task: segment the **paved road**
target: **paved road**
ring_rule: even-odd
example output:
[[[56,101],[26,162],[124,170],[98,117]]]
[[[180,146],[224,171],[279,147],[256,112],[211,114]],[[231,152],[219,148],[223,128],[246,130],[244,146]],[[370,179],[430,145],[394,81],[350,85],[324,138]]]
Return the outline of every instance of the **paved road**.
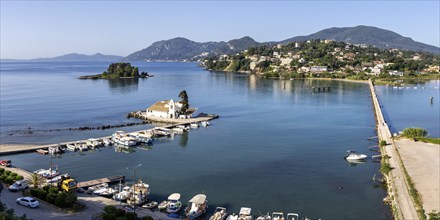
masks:
[[[398,212],[398,219],[413,220],[419,219],[415,206],[414,202],[409,194],[409,190],[406,178],[403,169],[403,165],[399,159],[399,155],[393,141],[391,137],[391,133],[387,124],[383,116],[378,99],[376,94],[375,89],[370,79],[369,84],[373,101],[373,107],[374,105],[377,121],[377,132],[380,140],[384,140],[389,144],[384,147],[385,154],[390,156],[389,163],[393,168],[388,175],[391,183],[391,188],[390,190],[395,197],[396,205]]]

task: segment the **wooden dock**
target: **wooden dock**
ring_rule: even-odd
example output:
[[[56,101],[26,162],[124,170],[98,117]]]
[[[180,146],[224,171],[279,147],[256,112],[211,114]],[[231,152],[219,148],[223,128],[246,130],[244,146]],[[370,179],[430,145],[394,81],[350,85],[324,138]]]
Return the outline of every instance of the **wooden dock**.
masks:
[[[104,183],[111,183],[115,182],[124,181],[125,180],[125,176],[110,176],[112,177],[107,177],[93,180],[81,182],[80,182],[76,185],[80,188],[84,187],[88,187]]]
[[[54,147],[60,145],[64,146],[68,144],[81,143],[87,142],[87,138],[86,140],[80,140],[67,142],[36,146],[28,145],[20,147],[15,148],[7,148],[9,149],[0,148],[0,155],[15,154],[19,153],[32,152],[36,152],[36,150],[41,149],[48,150],[49,147]],[[211,115],[213,116],[199,117],[188,119],[178,119],[172,120],[168,119],[164,119],[163,122],[168,123],[172,123],[174,124],[157,127],[152,128],[144,130],[137,131],[126,133],[129,134],[133,134],[141,132],[149,132],[159,128],[169,129],[173,128],[179,125],[188,125],[192,123],[198,123],[204,121],[209,121],[215,119],[219,117],[218,115]],[[110,136],[104,136],[106,137],[94,138],[97,139],[108,139],[112,137]]]

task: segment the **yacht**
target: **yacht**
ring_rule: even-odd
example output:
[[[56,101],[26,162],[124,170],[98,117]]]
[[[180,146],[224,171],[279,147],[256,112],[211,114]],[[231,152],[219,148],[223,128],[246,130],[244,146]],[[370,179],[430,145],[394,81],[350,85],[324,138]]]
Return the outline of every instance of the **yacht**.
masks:
[[[242,207],[240,210],[238,219],[241,220],[253,220],[253,218],[251,212],[251,208],[246,207]]]
[[[285,220],[284,215],[282,212],[273,212],[272,215],[272,220]]]
[[[287,220],[299,220],[299,215],[295,213],[288,213],[287,216]]]
[[[130,187],[128,186],[126,186],[122,188],[119,193],[116,193],[113,197],[114,200],[119,201],[123,201],[127,200],[130,195]]]
[[[150,193],[150,189],[148,184],[142,182],[142,180],[140,180],[130,188],[130,195],[127,199],[127,203],[132,206],[135,205],[139,205],[143,204],[148,201],[148,196]]]
[[[222,207],[216,207],[215,212],[214,210],[214,215],[210,217],[210,219],[208,220],[225,220],[225,219],[227,215],[226,208]]]
[[[363,154],[358,154],[354,151],[346,151],[348,152],[347,156],[344,157],[345,159],[349,161],[364,160],[367,158],[367,155]]]

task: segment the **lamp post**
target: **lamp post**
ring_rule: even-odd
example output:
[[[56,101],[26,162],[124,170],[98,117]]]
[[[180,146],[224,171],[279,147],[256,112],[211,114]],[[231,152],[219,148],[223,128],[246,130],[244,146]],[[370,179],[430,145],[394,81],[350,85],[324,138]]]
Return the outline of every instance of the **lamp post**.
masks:
[[[133,200],[133,210],[135,214],[136,214],[135,193],[135,189],[136,191],[135,186],[136,188],[135,180],[136,182],[135,178],[136,178],[135,172],[138,167],[142,166],[142,164],[138,164],[138,165],[131,169],[133,169],[133,194],[132,192]],[[127,169],[129,169],[128,167]]]

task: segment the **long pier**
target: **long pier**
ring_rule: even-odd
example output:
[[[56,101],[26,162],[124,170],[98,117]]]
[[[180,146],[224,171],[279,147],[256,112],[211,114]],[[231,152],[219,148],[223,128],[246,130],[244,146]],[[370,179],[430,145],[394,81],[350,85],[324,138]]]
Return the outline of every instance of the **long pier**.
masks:
[[[159,126],[152,128],[144,130],[137,131],[126,133],[131,134],[142,132],[147,132],[162,128],[169,129],[181,125],[188,125],[192,123],[198,123],[204,121],[209,121],[219,117],[215,115],[213,116],[199,117],[195,118],[185,119],[176,119],[154,118],[149,118],[157,121],[167,123],[171,123],[173,124],[163,126]],[[56,147],[54,146],[73,144],[78,142],[82,143],[88,140],[78,140],[74,141],[44,145],[40,145],[36,146],[28,145],[20,147],[16,147],[7,149],[0,148],[0,155],[14,154],[21,153],[30,152],[34,152],[39,149],[43,149],[47,150],[50,147]],[[110,136],[103,137],[95,138],[96,139],[107,139],[112,137]]]
[[[381,152],[382,156],[388,155],[389,157],[388,162],[393,169],[385,176],[387,183],[389,196],[392,200],[392,209],[395,210],[394,215],[395,219],[400,219],[404,220],[409,219],[414,220],[419,218],[414,202],[409,192],[409,186],[404,171],[403,165],[393,141],[389,127],[384,118],[377,96],[375,88],[371,80],[369,80],[369,85],[377,123],[377,133],[380,140],[386,141],[387,145],[381,148]]]
[[[125,176],[113,176],[109,177],[103,178],[87,181],[77,183],[77,185],[79,188],[84,187],[88,187],[104,183],[111,183],[115,182],[124,181],[125,180]]]

